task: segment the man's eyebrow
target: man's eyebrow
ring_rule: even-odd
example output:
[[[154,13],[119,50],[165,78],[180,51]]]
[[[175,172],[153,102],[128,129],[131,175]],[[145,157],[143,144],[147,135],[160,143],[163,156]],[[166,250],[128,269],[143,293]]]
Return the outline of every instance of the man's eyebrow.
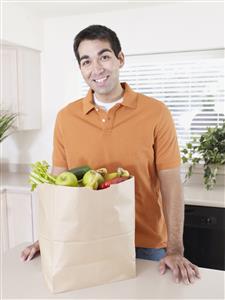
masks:
[[[83,55],[85,56],[80,57],[80,61],[84,59],[88,59],[90,57],[87,55]]]
[[[112,54],[112,50],[107,48],[105,48],[101,50],[98,52],[98,55],[100,55],[105,52],[111,52]]]
[[[112,50],[107,48],[105,48],[103,49],[98,52],[98,56],[99,56],[105,52],[111,52],[112,54]],[[91,58],[87,55],[83,55],[80,59],[80,61],[84,59],[88,59]]]

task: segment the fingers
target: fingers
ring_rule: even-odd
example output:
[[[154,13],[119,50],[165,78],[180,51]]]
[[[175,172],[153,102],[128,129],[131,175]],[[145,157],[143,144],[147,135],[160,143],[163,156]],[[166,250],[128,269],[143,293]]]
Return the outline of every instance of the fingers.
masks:
[[[35,255],[37,253],[40,251],[39,247],[39,243],[37,240],[35,243],[31,245],[26,248],[21,252],[21,256],[20,257],[22,261],[30,261]]]
[[[196,279],[196,278],[200,279],[200,275],[199,270],[197,266],[191,263],[191,262],[184,258],[184,261],[183,265],[180,265],[180,270],[182,277],[182,279],[185,284],[194,283]]]
[[[180,275],[179,277],[180,273],[178,265],[174,265],[176,266],[173,266],[172,270],[173,278],[176,283],[179,283],[180,281]]]
[[[30,251],[30,247],[25,248],[21,253],[21,256],[20,257],[22,261],[26,261],[26,260],[29,255]]]
[[[181,278],[182,280],[185,284],[194,283],[195,278],[194,274],[193,269],[189,267],[189,266],[185,264],[180,264],[182,265],[179,265],[180,272],[181,274]]]
[[[164,268],[168,267],[172,272],[173,280],[178,284],[181,280],[182,281],[186,284],[194,283],[196,278],[200,278],[200,274],[197,266],[193,264],[184,257],[180,255],[167,255],[160,263],[159,270],[164,270]]]
[[[176,262],[172,262],[168,261],[165,263],[165,267],[167,264],[168,268],[172,271],[172,277],[175,282],[178,283],[180,282],[180,271],[179,266]]]
[[[166,270],[166,265],[163,259],[161,261],[160,259],[159,267],[159,271],[161,275],[165,274]]]
[[[31,249],[29,254],[27,258],[27,261],[29,261],[33,258],[37,251],[36,247],[34,245]]]
[[[193,270],[194,270],[196,277],[200,279],[201,277],[199,270],[197,266],[191,263],[190,265]]]

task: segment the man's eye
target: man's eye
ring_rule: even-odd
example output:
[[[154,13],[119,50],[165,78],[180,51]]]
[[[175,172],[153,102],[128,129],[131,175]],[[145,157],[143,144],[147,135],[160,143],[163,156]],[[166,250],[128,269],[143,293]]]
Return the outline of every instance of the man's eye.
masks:
[[[105,61],[109,59],[110,57],[107,55],[103,55],[101,58],[102,61]]]
[[[84,66],[86,66],[90,64],[90,61],[86,60],[84,61],[83,61],[81,65]]]

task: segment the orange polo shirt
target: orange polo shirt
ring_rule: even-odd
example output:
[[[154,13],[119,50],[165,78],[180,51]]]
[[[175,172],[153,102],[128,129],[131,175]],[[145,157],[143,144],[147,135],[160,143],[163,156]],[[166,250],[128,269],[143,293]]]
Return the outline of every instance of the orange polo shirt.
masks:
[[[121,83],[124,89],[123,102],[117,104],[107,112],[97,108],[93,103],[93,93],[91,89],[85,98],[72,102],[60,111],[57,116],[54,135],[53,166],[60,167],[71,168],[83,165],[88,165],[94,169],[106,167],[110,172],[116,170],[120,166],[128,170],[131,174],[135,176],[136,214],[136,247],[157,248],[166,247],[167,241],[167,235],[165,222],[162,209],[162,203],[159,180],[157,174],[159,170],[178,167],[180,164],[180,157],[175,128],[173,122],[171,115],[165,104],[157,100],[135,92],[125,83]]]

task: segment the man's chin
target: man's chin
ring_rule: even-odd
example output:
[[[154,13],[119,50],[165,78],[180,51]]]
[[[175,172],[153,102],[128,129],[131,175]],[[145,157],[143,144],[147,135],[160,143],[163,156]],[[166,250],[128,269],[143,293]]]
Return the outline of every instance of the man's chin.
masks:
[[[97,87],[91,89],[96,93],[94,94],[105,95],[106,95],[110,93],[112,91],[110,89],[104,88],[95,88]]]

